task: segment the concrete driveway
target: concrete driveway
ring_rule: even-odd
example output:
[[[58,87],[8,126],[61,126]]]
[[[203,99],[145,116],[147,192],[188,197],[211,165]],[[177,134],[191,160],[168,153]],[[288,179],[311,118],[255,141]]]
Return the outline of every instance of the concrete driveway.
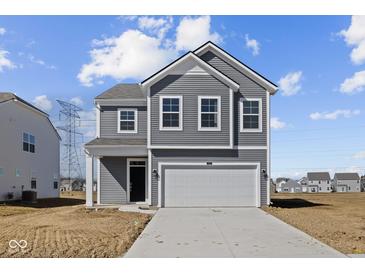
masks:
[[[257,208],[161,208],[156,214],[127,253],[125,257],[209,257],[344,257],[346,256],[306,234]]]

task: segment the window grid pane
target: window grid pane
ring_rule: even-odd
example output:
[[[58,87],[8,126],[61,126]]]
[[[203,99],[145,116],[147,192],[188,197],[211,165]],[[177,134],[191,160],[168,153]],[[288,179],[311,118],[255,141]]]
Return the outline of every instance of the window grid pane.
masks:
[[[177,128],[181,125],[179,125],[180,111],[180,99],[178,98],[163,98],[162,101],[162,127],[167,128]]]
[[[259,124],[259,101],[243,101],[243,106],[242,104],[243,110],[243,118],[242,116],[243,122],[243,128],[246,129],[259,129],[260,125]]]
[[[214,128],[218,127],[218,99],[214,98],[205,98],[201,99],[201,127],[204,128]]]
[[[120,111],[120,130],[123,131],[134,131],[135,129],[135,111],[131,110],[127,110],[123,111]]]

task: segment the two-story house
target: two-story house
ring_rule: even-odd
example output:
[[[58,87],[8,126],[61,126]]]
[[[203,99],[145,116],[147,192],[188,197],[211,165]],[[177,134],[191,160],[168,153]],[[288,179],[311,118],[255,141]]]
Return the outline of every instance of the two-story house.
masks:
[[[37,198],[50,198],[59,196],[60,158],[60,137],[49,119],[49,115],[11,92],[0,92],[0,201],[21,199],[23,190],[28,190],[37,191]]]
[[[307,192],[315,193],[318,192],[332,192],[332,187],[330,175],[328,172],[308,172],[307,175],[307,181],[308,183],[307,188]]]
[[[93,206],[92,195],[93,160],[96,159],[97,189],[97,204],[122,204],[139,202],[159,207],[228,206],[250,206],[259,207],[270,203],[270,98],[277,90],[277,86],[211,42],[207,42],[194,51],[187,53],[140,83],[116,85],[95,98],[95,103],[97,110],[97,138],[85,145],[86,159],[86,178],[87,206]]]
[[[334,190],[337,192],[361,192],[361,188],[360,177],[357,173],[335,173],[334,178]]]

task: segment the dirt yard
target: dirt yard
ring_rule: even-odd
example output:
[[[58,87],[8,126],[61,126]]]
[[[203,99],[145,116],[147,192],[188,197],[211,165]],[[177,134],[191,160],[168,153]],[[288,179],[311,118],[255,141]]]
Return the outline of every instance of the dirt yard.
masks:
[[[150,219],[150,216],[143,214],[121,212],[115,209],[85,210],[84,205],[85,201],[76,197],[72,198],[43,199],[34,205],[21,205],[17,204],[5,205],[0,205],[0,257],[118,257],[123,255],[128,249],[141,232]],[[27,247],[23,249],[18,247],[14,248],[9,248],[9,240],[27,240]]]
[[[281,194],[273,194],[272,199],[273,205],[264,209],[265,211],[294,226],[321,241],[346,254],[355,253],[365,253],[365,192],[360,193],[327,193],[319,194],[303,193],[293,194],[289,193]]]

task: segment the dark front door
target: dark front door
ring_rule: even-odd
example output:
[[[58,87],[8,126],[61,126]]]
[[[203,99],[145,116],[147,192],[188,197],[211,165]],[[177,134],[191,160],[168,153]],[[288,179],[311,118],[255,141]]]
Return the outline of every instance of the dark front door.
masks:
[[[146,173],[145,166],[130,166],[130,202],[136,202],[145,201],[145,184],[146,182],[145,177]]]

